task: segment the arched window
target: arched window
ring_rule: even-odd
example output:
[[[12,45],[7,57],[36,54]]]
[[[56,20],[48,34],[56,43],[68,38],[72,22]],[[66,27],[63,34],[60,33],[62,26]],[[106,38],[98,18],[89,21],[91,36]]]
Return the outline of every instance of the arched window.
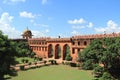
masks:
[[[80,45],[80,41],[79,40],[78,45]]]
[[[78,52],[80,52],[80,49],[78,49]]]
[[[75,51],[75,50],[76,49],[72,48],[72,52],[74,55]]]
[[[86,40],[85,42],[84,40],[84,46],[88,45],[87,44]]]
[[[72,42],[72,45],[75,45],[75,42]]]

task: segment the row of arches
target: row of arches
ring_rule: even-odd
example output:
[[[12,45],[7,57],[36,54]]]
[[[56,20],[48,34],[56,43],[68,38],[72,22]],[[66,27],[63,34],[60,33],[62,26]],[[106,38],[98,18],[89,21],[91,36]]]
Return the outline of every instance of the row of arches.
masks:
[[[62,47],[58,44],[54,46],[51,44],[49,44],[48,47],[48,58],[52,58],[54,56],[55,59],[58,59],[62,57],[63,59],[64,61],[65,59],[67,54],[70,54],[70,46],[67,44],[66,44]]]

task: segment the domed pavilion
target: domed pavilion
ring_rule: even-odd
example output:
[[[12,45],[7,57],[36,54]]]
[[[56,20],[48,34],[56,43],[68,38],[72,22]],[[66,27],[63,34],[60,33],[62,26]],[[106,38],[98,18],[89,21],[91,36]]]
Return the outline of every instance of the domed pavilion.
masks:
[[[32,34],[31,30],[30,30],[27,28],[23,33],[22,35],[24,39],[27,39],[32,38],[33,35]]]

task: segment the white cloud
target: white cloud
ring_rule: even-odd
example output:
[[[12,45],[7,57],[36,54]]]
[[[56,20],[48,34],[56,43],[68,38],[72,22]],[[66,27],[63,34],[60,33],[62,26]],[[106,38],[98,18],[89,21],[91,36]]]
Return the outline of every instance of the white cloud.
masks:
[[[13,22],[14,17],[9,15],[9,13],[5,12],[1,14],[3,15],[0,16],[0,30],[2,30],[2,31],[6,36],[7,34],[9,38],[18,38],[19,37],[20,38],[21,33],[15,29],[12,25],[12,20]]]
[[[45,32],[48,33],[49,31],[49,29],[46,29]]]
[[[35,23],[32,25],[39,27],[48,27],[48,25],[46,24],[41,24]]]
[[[9,13],[5,12],[1,15],[0,21],[3,23],[7,23],[7,24],[11,23],[14,17],[9,15]]]
[[[78,32],[75,30],[74,30],[70,33],[73,35],[80,35],[79,32]]]
[[[34,38],[46,37],[46,35],[45,34],[50,32],[49,29],[46,29],[41,31],[35,30],[31,30],[33,35],[33,39]]]
[[[47,3],[49,1],[47,0],[42,0],[42,2],[41,2],[43,5]]]
[[[12,26],[14,18],[13,16],[9,15],[9,13],[5,12],[1,14],[0,19],[0,30],[4,33],[2,34],[8,35],[9,38],[22,38],[21,34],[22,36],[22,32],[21,32],[17,30],[16,30],[14,26]],[[32,36],[36,38],[39,37],[45,37],[45,34],[49,32],[49,29],[45,29],[44,31],[40,31],[34,30],[32,32],[34,36]],[[48,25],[40,24],[43,26],[47,26]],[[33,20],[33,22],[34,22],[34,21]]]
[[[118,26],[118,24],[111,20],[110,19],[107,23],[107,27],[103,27],[95,28],[95,31],[98,32],[103,33],[105,31],[108,33],[116,32],[120,32],[120,26]]]
[[[25,2],[27,0],[9,0],[12,2]]]
[[[85,26],[72,26],[73,29],[80,29],[85,28]]]
[[[86,26],[89,28],[93,28],[93,26],[94,26],[92,22],[88,22],[90,23]]]
[[[69,20],[68,23],[71,24],[84,24],[86,21],[82,18],[78,19],[80,20],[75,19],[73,20]]]
[[[28,18],[35,18],[35,14],[34,16],[31,12],[22,11],[24,12],[21,12],[19,13],[21,17]]]
[[[34,30],[32,32],[34,38],[45,37],[45,34],[43,32]]]
[[[26,0],[3,0],[3,3],[6,4],[6,3],[9,4],[17,3],[22,2],[26,2]]]

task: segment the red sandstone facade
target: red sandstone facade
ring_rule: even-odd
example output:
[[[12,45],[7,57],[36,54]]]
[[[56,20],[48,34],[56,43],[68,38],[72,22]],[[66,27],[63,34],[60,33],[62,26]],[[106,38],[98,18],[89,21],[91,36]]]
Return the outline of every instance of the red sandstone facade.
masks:
[[[58,59],[65,60],[66,55],[65,50],[66,52],[66,47],[69,46],[70,52],[72,59],[72,61],[76,61],[76,58],[79,51],[81,51],[89,45],[91,41],[95,39],[95,38],[99,38],[99,39],[107,37],[120,37],[120,33],[114,33],[110,34],[103,34],[89,35],[73,36],[69,38],[48,38],[50,37],[44,38],[46,37],[42,38],[44,37],[40,38],[29,38],[28,41],[29,44],[31,49],[39,56],[43,58],[49,58]],[[58,47],[60,47],[61,57],[60,59],[58,56]]]

